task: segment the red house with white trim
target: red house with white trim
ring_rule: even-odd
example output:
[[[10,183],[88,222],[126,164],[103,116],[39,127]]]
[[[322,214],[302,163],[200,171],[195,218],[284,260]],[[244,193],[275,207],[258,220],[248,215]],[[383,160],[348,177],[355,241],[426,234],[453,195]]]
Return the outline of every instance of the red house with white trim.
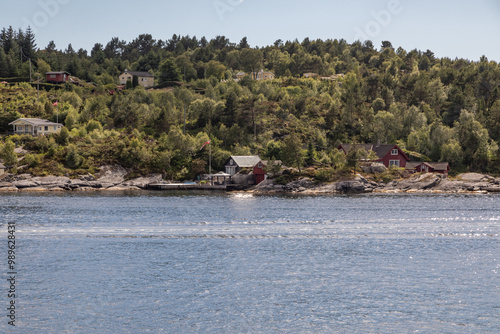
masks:
[[[69,79],[70,73],[65,71],[60,71],[58,72],[47,72],[46,75],[46,80],[49,84],[50,83],[58,84],[67,82]]]
[[[411,162],[407,164],[406,169],[416,173],[439,173],[444,175],[447,176],[450,169],[449,163],[445,162]]]
[[[337,148],[346,154],[352,149],[363,149],[367,151],[367,152],[372,151],[374,152],[378,159],[373,162],[379,162],[383,164],[388,168],[394,166],[404,168],[410,159],[396,144],[342,144]]]

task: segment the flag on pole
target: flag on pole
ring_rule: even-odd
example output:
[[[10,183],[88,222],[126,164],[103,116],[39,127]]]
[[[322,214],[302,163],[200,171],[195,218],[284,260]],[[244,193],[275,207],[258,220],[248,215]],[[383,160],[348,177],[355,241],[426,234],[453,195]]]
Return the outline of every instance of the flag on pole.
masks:
[[[200,151],[208,144],[210,144],[210,140],[206,142],[205,142],[200,149]]]
[[[58,105],[58,101],[57,101],[51,105],[56,106]]]

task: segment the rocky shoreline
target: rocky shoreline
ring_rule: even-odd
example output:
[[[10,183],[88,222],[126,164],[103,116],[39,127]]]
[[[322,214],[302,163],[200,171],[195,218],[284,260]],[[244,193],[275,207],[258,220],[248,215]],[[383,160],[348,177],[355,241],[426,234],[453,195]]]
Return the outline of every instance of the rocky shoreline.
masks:
[[[285,185],[275,184],[272,179],[268,179],[248,191],[257,194],[284,193],[319,194],[352,194],[375,193],[482,193],[500,193],[500,178],[495,178],[491,176],[475,173],[470,173],[462,174],[452,180],[439,174],[425,173],[427,174],[417,174],[405,179],[395,180],[388,183],[376,182],[360,175],[355,176],[352,180],[346,180],[325,184],[316,184],[309,178],[305,177]]]
[[[100,168],[100,172],[95,175],[82,175],[75,179],[71,179],[64,176],[54,176],[34,177],[29,174],[14,175],[10,174],[5,175],[0,181],[0,192],[19,191],[95,191],[106,190],[110,191],[137,190],[146,189],[148,184],[162,181],[162,174],[154,174],[147,177],[140,177],[125,181],[125,177],[129,172],[121,166],[104,166]]]
[[[417,174],[410,177],[392,181],[388,183],[376,182],[371,178],[357,175],[351,179],[330,183],[317,183],[307,177],[302,178],[284,185],[275,183],[273,179],[268,179],[256,186],[249,188],[245,192],[256,194],[273,194],[284,193],[307,194],[352,194],[375,193],[500,193],[500,179],[487,175],[472,173],[461,174],[452,180],[439,174]],[[113,191],[146,190],[150,184],[163,182],[161,174],[157,174],[126,180],[127,170],[120,166],[102,166],[96,175],[82,175],[75,179],[64,176],[53,176],[35,177],[28,174],[15,175],[11,174],[5,174],[0,177],[0,192],[31,191]]]

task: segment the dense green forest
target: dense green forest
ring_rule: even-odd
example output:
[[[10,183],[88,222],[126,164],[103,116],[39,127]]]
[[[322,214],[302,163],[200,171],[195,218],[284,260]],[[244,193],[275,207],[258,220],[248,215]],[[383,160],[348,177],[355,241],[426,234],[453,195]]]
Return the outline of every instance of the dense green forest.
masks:
[[[161,172],[168,178],[179,179],[192,178],[208,169],[206,149],[199,151],[204,142],[211,139],[214,170],[221,170],[229,155],[259,154],[262,158],[282,160],[288,166],[316,166],[323,172],[343,168],[347,161],[336,149],[339,143],[396,143],[415,160],[448,161],[454,171],[475,171],[498,173],[500,130],[500,65],[484,56],[478,61],[435,57],[432,51],[406,50],[394,47],[386,40],[378,50],[371,41],[348,43],[342,39],[290,41],[277,40],[273,45],[259,48],[250,46],[246,38],[235,44],[222,35],[212,39],[173,35],[169,40],[157,40],[146,33],[129,42],[114,38],[105,45],[96,43],[90,52],[82,49],[74,50],[71,44],[61,51],[52,41],[45,47],[38,47],[32,30],[16,30],[4,27],[0,34],[0,80],[10,82],[0,85],[0,132],[9,130],[8,123],[20,117],[38,117],[55,121],[57,116],[66,127],[57,135],[47,137],[5,136],[0,144],[0,156],[15,166],[14,146],[22,145],[31,152],[22,160],[30,172],[60,174],[93,172],[97,166],[107,163],[118,163],[139,173]],[[151,72],[155,77],[156,88],[147,90],[138,86],[115,92],[119,76],[125,69]],[[67,72],[88,84],[38,85],[33,82],[50,70]],[[277,77],[273,80],[253,80],[249,75],[238,82],[233,79],[238,71],[253,72],[261,69],[272,71]],[[328,79],[302,77],[305,72],[317,73],[321,77],[344,74]],[[59,100],[58,109],[51,104]]]

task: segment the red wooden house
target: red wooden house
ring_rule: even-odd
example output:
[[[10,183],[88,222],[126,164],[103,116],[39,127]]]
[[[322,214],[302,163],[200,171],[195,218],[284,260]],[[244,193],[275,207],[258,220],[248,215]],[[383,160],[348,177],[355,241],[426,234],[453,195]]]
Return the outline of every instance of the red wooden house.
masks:
[[[46,80],[49,84],[50,83],[58,84],[67,82],[69,79],[70,73],[65,71],[60,71],[58,72],[47,72],[46,75]]]
[[[260,160],[253,168],[253,173],[255,180],[255,184],[259,184],[260,183],[266,179],[266,175],[265,166],[267,165],[267,161],[264,161]]]
[[[416,173],[428,173],[426,172],[435,173],[439,173],[444,175],[447,176],[450,169],[449,163],[445,162],[410,162],[406,167],[406,169],[410,170]]]
[[[352,149],[363,149],[368,152],[373,151],[378,158],[373,162],[379,162],[384,164],[387,168],[394,166],[404,168],[410,159],[396,144],[342,144],[337,148],[342,151],[346,154]]]
[[[264,160],[260,160],[253,168],[253,173],[255,180],[255,184],[258,184],[267,179],[267,171],[266,167],[268,166],[269,162],[270,161]],[[274,163],[275,166],[281,166],[282,164],[281,160],[275,160]]]

